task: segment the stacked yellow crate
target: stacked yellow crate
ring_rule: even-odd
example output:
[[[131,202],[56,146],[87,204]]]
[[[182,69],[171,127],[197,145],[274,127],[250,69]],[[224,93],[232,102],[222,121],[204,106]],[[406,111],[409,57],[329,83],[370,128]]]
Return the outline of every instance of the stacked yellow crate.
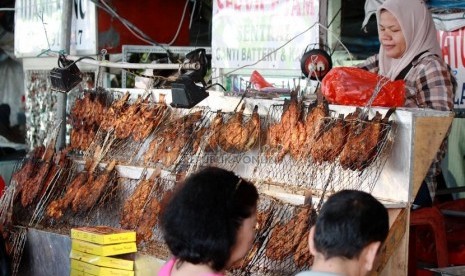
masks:
[[[129,259],[127,254],[137,252],[136,239],[136,235],[135,231],[124,230],[105,226],[97,226],[93,227],[83,227],[71,229],[71,238],[72,242],[70,255],[71,261],[71,267],[70,276],[84,275],[103,276],[134,276],[134,261]]]

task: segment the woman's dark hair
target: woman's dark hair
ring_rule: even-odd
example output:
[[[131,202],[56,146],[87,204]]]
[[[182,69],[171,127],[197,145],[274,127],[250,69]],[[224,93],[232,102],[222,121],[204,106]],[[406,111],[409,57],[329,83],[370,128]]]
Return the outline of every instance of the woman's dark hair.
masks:
[[[387,236],[389,229],[389,221],[387,209],[376,199],[371,195],[365,192],[352,190],[343,190],[331,196],[323,206],[318,216],[315,226],[314,242],[316,250],[324,255],[327,260],[333,257],[343,257],[349,259],[358,258],[363,249],[369,244],[373,242],[384,242]]]
[[[231,250],[236,241],[236,235],[243,220],[251,216],[255,210],[258,199],[258,193],[256,188],[253,184],[242,179],[229,171],[214,167],[209,167],[189,176],[174,194],[161,215],[161,223],[165,241],[173,255],[180,260],[196,264],[207,264],[217,271],[225,269],[230,256]]]

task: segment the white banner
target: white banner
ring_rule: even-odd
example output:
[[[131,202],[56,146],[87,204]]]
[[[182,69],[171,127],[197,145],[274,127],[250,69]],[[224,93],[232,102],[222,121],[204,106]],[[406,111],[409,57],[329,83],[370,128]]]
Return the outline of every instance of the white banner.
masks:
[[[458,85],[455,95],[454,104],[456,109],[465,109],[465,27],[457,30],[449,32],[443,31],[438,31],[438,34],[443,55],[444,59],[449,65],[452,69],[454,75],[457,81]]]
[[[73,9],[72,18],[71,43],[70,47],[71,54],[95,54],[97,49],[96,32],[97,32],[96,17],[96,6],[89,0],[17,0],[15,7],[15,57],[36,57],[47,50],[58,51],[65,50],[62,44],[62,38],[67,35],[63,32],[62,27],[68,17],[63,8],[64,1],[72,1],[71,5]]]
[[[212,68],[235,68],[253,64],[264,57],[263,61],[253,65],[253,68],[274,69],[300,69],[300,60],[307,46],[318,42],[318,28],[319,15],[318,0],[213,0],[212,49]]]
[[[95,4],[88,0],[73,0],[73,10],[71,30],[71,38],[70,51],[72,55],[90,55],[97,54],[97,23],[96,8]]]

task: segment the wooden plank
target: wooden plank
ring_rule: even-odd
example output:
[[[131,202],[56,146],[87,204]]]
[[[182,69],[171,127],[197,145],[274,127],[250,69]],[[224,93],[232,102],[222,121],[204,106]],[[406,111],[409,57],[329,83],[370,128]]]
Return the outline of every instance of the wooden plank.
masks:
[[[452,114],[451,117],[419,117],[415,118],[414,128],[415,130],[413,140],[413,158],[412,162],[413,168],[413,183],[412,192],[410,200],[413,200],[416,195],[437,152],[453,120]]]
[[[407,275],[407,265],[405,260],[404,265],[400,265],[397,261],[394,268],[391,266],[387,267],[388,262],[395,253],[397,258],[401,254],[407,254],[407,246],[399,246],[404,239],[407,227],[407,219],[409,211],[407,208],[403,208],[399,212],[391,226],[387,237],[380,250],[374,265],[374,267],[370,275],[374,276],[377,275]],[[392,270],[396,270],[395,272]]]

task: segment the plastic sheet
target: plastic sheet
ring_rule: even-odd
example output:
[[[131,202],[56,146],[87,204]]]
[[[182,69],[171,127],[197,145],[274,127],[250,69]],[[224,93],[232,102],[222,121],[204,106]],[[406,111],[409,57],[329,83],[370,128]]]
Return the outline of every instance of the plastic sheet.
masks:
[[[250,77],[250,81],[254,86],[254,88],[259,89],[259,90],[266,87],[272,87],[273,85],[266,81],[264,78],[258,71],[254,70],[251,75]]]
[[[457,9],[465,9],[465,2],[462,0],[429,0],[431,1],[427,1],[427,5],[430,7],[438,8]]]
[[[325,97],[330,103],[335,104],[358,106],[365,106],[371,97],[378,85],[382,87],[372,104],[372,106],[393,107],[400,107],[404,105],[405,99],[405,88],[403,80],[394,81],[390,81],[382,78],[377,74],[355,67],[335,67],[325,77],[322,82],[322,92]]]

